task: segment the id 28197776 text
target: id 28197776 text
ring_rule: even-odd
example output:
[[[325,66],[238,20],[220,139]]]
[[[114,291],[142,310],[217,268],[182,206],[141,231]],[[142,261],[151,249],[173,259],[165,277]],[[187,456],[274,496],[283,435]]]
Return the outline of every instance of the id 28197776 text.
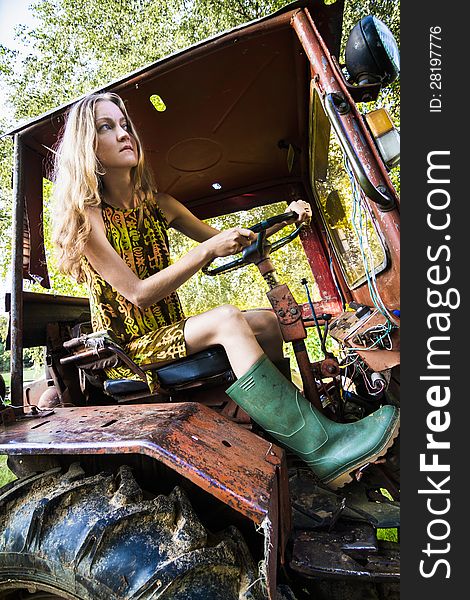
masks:
[[[441,34],[443,29],[439,25],[429,27],[429,87],[431,94],[429,102],[429,113],[440,113],[442,110],[442,40]]]

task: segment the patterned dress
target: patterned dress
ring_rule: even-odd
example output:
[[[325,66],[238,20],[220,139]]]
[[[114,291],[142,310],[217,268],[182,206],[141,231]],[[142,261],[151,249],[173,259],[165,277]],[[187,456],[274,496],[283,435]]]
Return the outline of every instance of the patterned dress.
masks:
[[[177,293],[173,293],[147,308],[139,308],[121,295],[96,272],[86,258],[83,258],[83,266],[89,291],[93,332],[105,331],[114,341],[120,345],[134,362],[141,366],[166,362],[187,356],[183,330],[186,320]],[[169,266],[170,261],[167,232],[168,225],[163,214],[154,203],[143,202],[141,208],[127,209],[115,208],[103,202],[102,215],[104,222],[108,241],[129,267],[142,280]],[[106,370],[107,375],[113,379],[137,377],[129,368],[122,366]],[[150,388],[153,390],[157,381],[155,374],[151,371],[146,371]]]

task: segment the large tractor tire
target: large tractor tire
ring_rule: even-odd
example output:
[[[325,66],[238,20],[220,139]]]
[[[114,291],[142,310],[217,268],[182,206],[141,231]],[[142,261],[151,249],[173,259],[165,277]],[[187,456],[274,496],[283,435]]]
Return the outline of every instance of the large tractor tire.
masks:
[[[114,474],[104,473],[88,477],[77,463],[64,474],[58,469],[16,480],[0,490],[0,600],[48,600],[59,599],[92,600],[260,600],[265,597],[259,584],[257,572],[247,547],[238,530],[231,527],[216,536],[208,532],[197,517],[184,492],[176,486],[169,496],[160,495],[147,500],[128,467],[123,466]]]

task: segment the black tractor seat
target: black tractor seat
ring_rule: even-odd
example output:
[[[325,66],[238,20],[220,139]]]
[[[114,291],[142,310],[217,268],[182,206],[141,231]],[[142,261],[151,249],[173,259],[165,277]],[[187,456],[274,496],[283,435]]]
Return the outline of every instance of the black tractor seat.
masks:
[[[138,395],[148,395],[150,392],[145,371],[152,370],[156,372],[161,390],[166,394],[193,387],[209,386],[218,383],[231,383],[235,378],[223,346],[214,346],[162,366],[157,364],[139,365],[129,358],[122,348],[104,332],[81,335],[64,342],[63,346],[70,354],[59,361],[64,365],[73,364],[80,370],[82,389],[85,384],[84,378],[94,385],[102,388],[108,396],[120,399],[124,397]],[[121,366],[127,367],[135,374],[136,378],[128,379],[107,379],[103,369]]]
[[[230,379],[231,367],[223,346],[214,346],[170,363],[159,368],[152,369],[156,372],[160,385],[167,390],[176,390],[204,384],[203,382],[227,374],[226,381],[233,381],[234,377]],[[110,396],[147,391],[148,387],[147,383],[141,380],[126,379],[113,380],[109,379],[104,381],[104,389]]]

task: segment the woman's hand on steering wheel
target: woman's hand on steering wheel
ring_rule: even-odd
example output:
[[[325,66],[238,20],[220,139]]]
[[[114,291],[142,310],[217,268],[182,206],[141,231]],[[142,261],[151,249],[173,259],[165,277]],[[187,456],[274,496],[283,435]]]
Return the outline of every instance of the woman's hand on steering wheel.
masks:
[[[213,258],[230,256],[231,255],[237,254],[257,240],[257,235],[249,229],[239,227],[235,227],[223,231],[204,242],[210,253]]]
[[[295,213],[291,219],[275,224],[266,230],[266,237],[269,237],[286,226],[294,223],[298,225],[304,223],[308,225],[312,217],[312,211],[309,203],[305,202],[301,198],[290,203],[286,212],[290,212]]]
[[[287,211],[291,211],[296,213],[297,217],[295,222],[298,224],[305,222],[307,224],[309,223],[312,217],[312,212],[310,204],[301,199],[297,199],[289,204]]]

